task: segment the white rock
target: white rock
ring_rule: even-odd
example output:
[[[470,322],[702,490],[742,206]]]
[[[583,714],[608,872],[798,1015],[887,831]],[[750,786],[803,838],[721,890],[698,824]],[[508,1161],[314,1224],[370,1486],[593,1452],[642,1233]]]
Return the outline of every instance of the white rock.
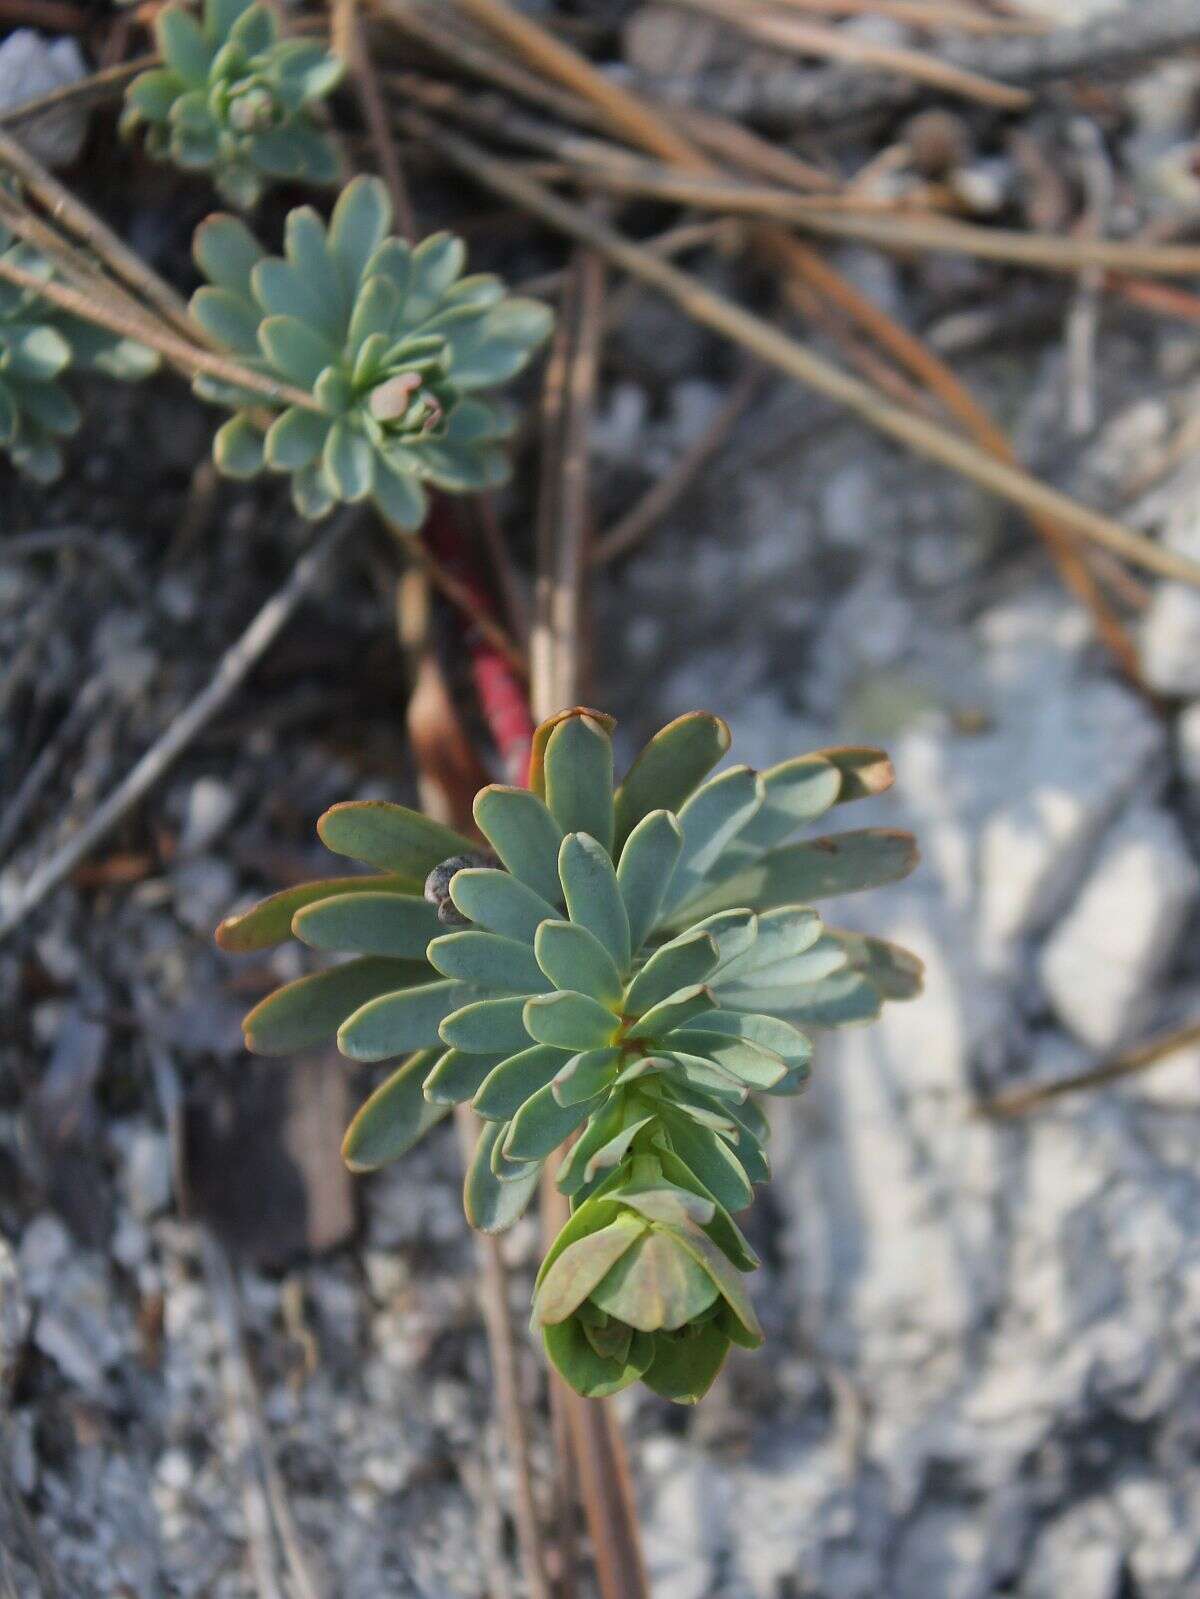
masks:
[[[63,36],[50,43],[32,29],[19,29],[11,33],[0,46],[0,110],[11,109],[81,79],[88,71],[75,38]],[[69,166],[80,154],[87,129],[86,114],[76,109],[67,109],[46,114],[21,127],[20,140],[44,163],[53,167]]]
[[[706,1461],[697,1458],[676,1442],[658,1439],[647,1463],[651,1475],[656,1479],[649,1509],[644,1520],[645,1555],[656,1599],[704,1599],[712,1593],[716,1574],[715,1559],[725,1531],[726,1511],[720,1474]]]
[[[186,855],[201,854],[210,847],[225,830],[233,816],[238,804],[238,796],[229,784],[214,776],[204,776],[195,781],[189,789],[179,845],[180,853]]]
[[[1200,795],[1200,699],[1185,708],[1179,717],[1175,729],[1177,756],[1181,774],[1186,784]]]
[[[30,1309],[14,1255],[7,1242],[0,1235],[0,1404],[5,1402],[8,1385],[15,1374],[17,1365],[28,1331],[30,1319]]]
[[[1165,694],[1194,696],[1200,693],[1200,594],[1183,583],[1167,582],[1160,584],[1142,620],[1140,631],[1144,672],[1149,686]],[[1172,549],[1195,560],[1200,559],[1200,497],[1197,493],[1194,467],[1190,467],[1175,483],[1175,489],[1162,540]]]
[[[140,1221],[145,1221],[168,1207],[171,1201],[172,1179],[170,1147],[166,1136],[149,1127],[141,1127],[134,1130],[128,1140],[125,1152],[122,1178],[126,1199],[134,1216]]]
[[[1099,1500],[1084,1500],[1048,1523],[1039,1535],[1025,1580],[1019,1590],[1023,1599],[1109,1599],[1116,1599],[1121,1590],[1124,1549],[1119,1519],[1111,1503]]]
[[[1109,1049],[1132,1037],[1151,1017],[1157,997],[1156,988],[1177,951],[1177,945],[1200,883],[1200,876],[1175,821],[1163,811],[1139,805],[1112,831],[1079,897],[1046,944],[1039,963],[1040,976],[1057,1014],[1079,1039],[1097,1049]]]
[[[934,1594],[940,1599],[981,1599],[992,1590],[986,1567],[987,1534],[978,1513],[936,1507],[921,1514],[903,1534],[898,1550],[892,1584],[889,1591],[897,1599],[927,1599]]]

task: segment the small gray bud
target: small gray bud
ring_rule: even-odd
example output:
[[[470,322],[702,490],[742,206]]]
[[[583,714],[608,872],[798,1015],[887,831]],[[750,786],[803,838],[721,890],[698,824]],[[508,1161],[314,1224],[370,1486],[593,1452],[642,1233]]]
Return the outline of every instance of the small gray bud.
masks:
[[[466,927],[470,925],[469,919],[460,913],[450,897],[450,883],[457,872],[465,868],[480,867],[496,868],[501,864],[495,854],[489,851],[482,850],[478,852],[460,854],[450,857],[433,868],[427,877],[424,887],[424,899],[436,907],[439,921],[447,926]]]

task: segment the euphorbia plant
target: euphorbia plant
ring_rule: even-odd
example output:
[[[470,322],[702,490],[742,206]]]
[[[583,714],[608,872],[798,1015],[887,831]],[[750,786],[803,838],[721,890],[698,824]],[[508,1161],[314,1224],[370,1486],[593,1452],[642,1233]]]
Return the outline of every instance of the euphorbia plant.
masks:
[[[0,280],[0,446],[21,473],[43,484],[57,479],[63,467],[62,440],[78,431],[83,416],[63,381],[71,368],[96,371],[127,381],[142,379],[158,367],[158,356],[134,340],[111,333],[60,310],[33,289]],[[0,224],[0,258],[45,283],[56,277],[53,265],[45,256]]]
[[[332,851],[378,868],[378,874],[323,880],[283,892],[222,923],[217,939],[227,950],[263,949],[293,934],[309,946],[352,958],[278,989],[245,1018],[246,1043],[256,1053],[281,1054],[333,1038],[351,1060],[402,1062],[361,1108],[347,1132],[343,1153],[353,1169],[369,1170],[401,1155],[455,1103],[469,1101],[485,1122],[464,1186],[468,1219],[487,1232],[508,1227],[528,1205],[546,1160],[569,1144],[556,1179],[573,1210],[540,1270],[532,1315],[554,1365],[579,1392],[598,1397],[640,1379],[671,1400],[696,1401],[715,1377],[732,1342],[754,1347],[762,1337],[741,1278],[757,1261],[733,1218],[767,1177],[767,1121],[754,1096],[796,1094],[807,1080],[812,1044],[801,1028],[872,1020],[886,999],[908,998],[919,989],[920,963],[891,943],[827,927],[809,902],[903,878],[917,858],[910,835],[877,829],[798,840],[795,834],[835,805],[888,788],[892,767],[877,749],[830,749],[758,773],[742,765],[708,776],[730,745],[725,724],[704,712],[678,718],[651,740],[614,793],[610,717],[577,707],[545,722],[536,735],[528,790],[492,784],[477,795],[473,814],[489,849],[404,807],[376,801],[336,804],[317,828]]]
[[[455,493],[492,487],[505,480],[510,469],[505,444],[513,423],[508,411],[482,395],[518,374],[551,330],[551,312],[538,301],[507,295],[502,281],[488,273],[464,276],[465,246],[449,233],[433,234],[414,247],[390,234],[393,208],[380,180],[359,176],[341,193],[327,227],[312,207],[299,207],[287,216],[284,257],[271,257],[242,222],[230,216],[212,215],[197,230],[193,253],[208,282],[192,297],[191,312],[209,335],[234,353],[245,366],[298,390],[306,403],[265,403],[262,395],[201,377],[196,392],[236,411],[213,441],[216,465],[232,477],[252,477],[265,468],[291,477],[293,502],[304,517],[321,518],[336,503],[372,499],[388,523],[406,531],[421,525],[427,510],[426,484]]]
[[[314,108],[339,83],[345,67],[321,42],[310,38],[284,38],[272,5],[244,0],[206,0],[199,18],[177,3],[159,10],[153,26],[162,63],[138,75],[128,87],[121,126],[126,135],[144,128],[148,153],[182,167],[210,171],[217,190],[227,202],[244,209],[255,205],[270,183],[288,180],[324,184],[335,182],[339,166],[333,141],[314,116]]]

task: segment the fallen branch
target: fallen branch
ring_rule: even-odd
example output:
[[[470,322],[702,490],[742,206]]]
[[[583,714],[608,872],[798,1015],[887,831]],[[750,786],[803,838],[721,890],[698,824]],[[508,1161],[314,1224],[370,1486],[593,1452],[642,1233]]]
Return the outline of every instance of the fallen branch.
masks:
[[[761,367],[754,365],[746,368],[732,386],[726,398],[702,433],[661,478],[657,480],[637,503],[596,541],[590,553],[591,564],[601,566],[630,553],[651,533],[719,451],[762,387],[763,375]]]
[[[1200,44],[1200,10],[1193,0],[1132,0],[1123,8],[1077,25],[1030,38],[992,38],[975,43],[944,41],[939,54],[948,64],[1001,82],[1033,90],[1050,83],[1130,69],[1156,56],[1173,56]],[[830,126],[908,110],[921,98],[921,86],[906,78],[837,68],[818,73],[800,73],[790,66],[776,66],[760,71],[715,69],[686,77],[637,76],[639,85],[656,96],[784,129]]]
[[[1200,1023],[1194,1023],[1159,1036],[1096,1067],[1057,1081],[1042,1083],[995,1096],[975,1106],[974,1114],[982,1118],[1001,1119],[1016,1117],[1061,1097],[1088,1089],[1106,1086],[1149,1069],[1169,1057],[1187,1048],[1200,1044]]]
[[[34,871],[0,920],[0,941],[9,936],[147,794],[210,721],[226,705],[316,583],[331,555],[359,517],[354,509],[341,515],[296,563],[284,585],[262,607],[238,641],[225,653],[207,687],[193,700],[60,849]]]
[[[1026,91],[1000,83],[977,71],[958,67],[934,55],[917,50],[885,44],[847,30],[806,22],[765,9],[747,9],[742,0],[675,0],[684,5],[720,19],[753,40],[804,56],[816,56],[897,74],[914,84],[922,84],[979,104],[1007,110],[1020,110],[1027,107],[1031,98]]]
[[[647,251],[583,209],[557,197],[539,183],[456,134],[440,128],[418,112],[409,111],[405,121],[457,167],[580,242],[589,244],[626,272],[656,287],[695,320],[737,343],[757,357],[836,402],[882,432],[1024,510],[1053,518],[1071,533],[1091,540],[1127,560],[1165,577],[1200,587],[1200,563],[1143,537],[927,419],[889,402],[868,384],[851,376],[766,321]]]

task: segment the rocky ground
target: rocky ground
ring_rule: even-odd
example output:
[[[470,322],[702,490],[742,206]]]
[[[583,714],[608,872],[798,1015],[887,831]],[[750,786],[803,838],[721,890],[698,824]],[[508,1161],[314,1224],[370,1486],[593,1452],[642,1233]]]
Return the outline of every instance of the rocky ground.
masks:
[[[596,589],[592,699],[618,715],[624,754],[663,719],[703,704],[731,721],[738,758],[764,763],[829,742],[879,740],[894,752],[899,783],[867,819],[916,829],[925,864],[905,885],[854,902],[846,915],[915,949],[929,965],[927,994],[871,1028],[822,1041],[813,1089],[777,1116],[774,1181],[748,1223],[766,1264],[753,1283],[769,1346],[738,1358],[694,1414],[630,1393],[619,1402],[635,1451],[655,1599],[1180,1599],[1200,1592],[1200,1048],[1105,1090],[1071,1095],[1003,1124],[974,1113],[989,1094],[1071,1074],[1200,1012],[1195,929],[1200,843],[1200,599],[1165,582],[1140,596],[1139,639],[1158,705],[1123,686],[1020,520],[850,426],[792,388],[772,383],[668,523]],[[400,1166],[352,1184],[336,1159],[340,1130],[370,1077],[333,1057],[286,1067],[244,1055],[237,1019],[297,958],[220,957],[210,930],[229,907],[320,869],[312,822],[336,798],[413,795],[382,548],[365,537],[344,550],[252,683],[140,808],[0,951],[0,1435],[0,1594],[78,1599],[470,1599],[520,1593],[504,1511],[510,1483],[497,1451],[455,1142],[444,1126]],[[94,394],[77,472],[49,497],[15,486],[0,561],[0,915],[27,876],[205,683],[216,659],[290,567],[302,538],[272,491],[214,486],[202,469],[208,418],[166,379],[142,391]],[[1075,434],[1065,421],[1064,295],[1048,290],[968,338],[907,272],[850,251],[841,263],[902,317],[937,332],[1034,471],[1200,558],[1200,470],[1174,443],[1200,404],[1200,338],[1116,309],[1101,323],[1096,426]],[[724,353],[644,298],[633,303],[609,351],[592,457],[603,519],[699,434],[731,380]],[[538,1249],[528,1221],[507,1239],[519,1323]],[[988,307],[995,279],[953,270],[944,286],[952,309]],[[531,1354],[522,1369],[531,1406],[541,1377]]]

